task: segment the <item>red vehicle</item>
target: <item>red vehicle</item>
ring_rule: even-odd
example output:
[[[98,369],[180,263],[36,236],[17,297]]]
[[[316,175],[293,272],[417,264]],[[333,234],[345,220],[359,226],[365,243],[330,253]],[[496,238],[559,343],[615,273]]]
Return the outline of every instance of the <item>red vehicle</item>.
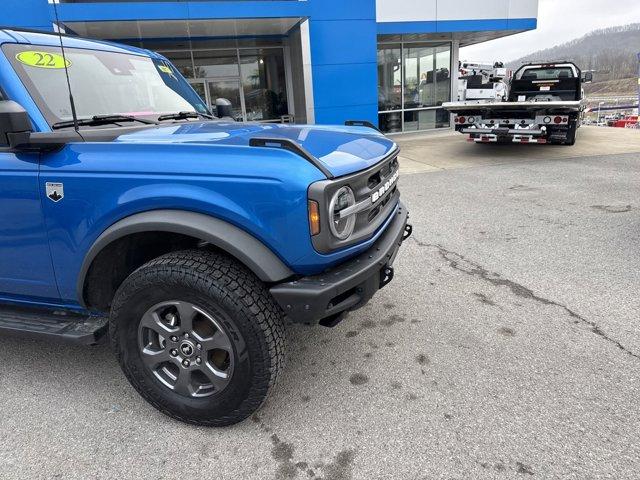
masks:
[[[631,126],[636,126],[638,123],[638,115],[631,115],[621,119],[617,120],[613,122],[612,127],[623,128],[631,128]]]

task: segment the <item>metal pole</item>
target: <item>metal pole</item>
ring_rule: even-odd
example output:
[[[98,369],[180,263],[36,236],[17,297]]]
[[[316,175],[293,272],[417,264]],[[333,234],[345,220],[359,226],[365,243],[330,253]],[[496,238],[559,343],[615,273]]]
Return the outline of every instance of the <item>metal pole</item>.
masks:
[[[601,120],[600,122],[601,116],[601,106],[602,106],[604,102],[599,102],[598,109],[598,116],[597,123],[599,127],[601,122]]]

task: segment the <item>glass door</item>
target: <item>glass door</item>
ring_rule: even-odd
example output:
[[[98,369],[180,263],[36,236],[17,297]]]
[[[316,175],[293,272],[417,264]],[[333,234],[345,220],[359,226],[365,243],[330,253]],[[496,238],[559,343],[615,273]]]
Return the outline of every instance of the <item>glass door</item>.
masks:
[[[283,49],[279,49],[265,48],[267,49],[249,50],[240,51],[240,74],[242,82],[242,90],[246,116],[248,121],[269,121],[278,120],[289,113],[286,85]]]
[[[181,72],[188,78],[193,88],[215,114],[215,104],[217,99],[224,98],[230,101],[233,118],[238,121],[259,121],[269,122],[291,120],[287,87],[287,68],[285,64],[285,50],[280,46],[260,48],[212,48],[187,50],[162,50],[165,55],[176,62]]]
[[[394,43],[378,43],[378,88],[379,120],[380,128],[386,133],[392,133],[446,128],[450,126],[450,113],[440,107],[451,98],[451,44],[404,42],[397,43],[394,39]]]

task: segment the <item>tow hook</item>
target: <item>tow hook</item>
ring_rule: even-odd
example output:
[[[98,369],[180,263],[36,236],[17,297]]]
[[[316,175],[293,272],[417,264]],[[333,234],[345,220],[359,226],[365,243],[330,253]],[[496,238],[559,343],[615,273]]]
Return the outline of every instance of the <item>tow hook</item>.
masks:
[[[402,239],[403,242],[409,238],[412,234],[413,230],[413,228],[411,224],[407,224],[405,227],[405,230]]]
[[[381,289],[392,281],[394,277],[394,269],[389,266],[385,266],[381,271],[379,288]]]

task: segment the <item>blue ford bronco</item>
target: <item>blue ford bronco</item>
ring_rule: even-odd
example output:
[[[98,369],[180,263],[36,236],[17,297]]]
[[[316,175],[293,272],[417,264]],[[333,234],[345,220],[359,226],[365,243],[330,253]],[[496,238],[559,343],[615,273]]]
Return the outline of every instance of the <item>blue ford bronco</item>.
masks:
[[[393,278],[393,263],[402,243],[411,233],[407,210],[399,200],[397,146],[365,122],[349,122],[344,126],[273,125],[234,122],[216,118],[172,64],[161,55],[133,47],[33,31],[0,28],[0,332],[93,344],[109,337],[124,374],[141,396],[162,412],[184,422],[218,427],[239,422],[261,407],[283,366],[285,350],[285,321],[334,327],[346,312],[360,308]]]

